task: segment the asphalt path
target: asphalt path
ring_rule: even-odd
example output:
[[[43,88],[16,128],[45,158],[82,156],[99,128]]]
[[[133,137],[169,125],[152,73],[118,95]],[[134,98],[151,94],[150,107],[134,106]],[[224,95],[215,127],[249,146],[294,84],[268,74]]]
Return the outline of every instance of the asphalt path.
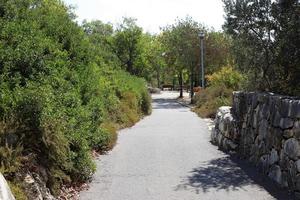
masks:
[[[200,118],[188,108],[178,104],[176,100],[177,93],[165,92],[158,95],[153,95],[153,112],[151,116],[146,117],[134,126],[120,131],[117,145],[113,150],[97,159],[97,170],[88,190],[80,193],[80,200],[254,200],[265,200],[278,199],[286,200],[294,199],[258,172],[254,166],[233,156],[224,153],[210,143],[210,133],[206,120]]]

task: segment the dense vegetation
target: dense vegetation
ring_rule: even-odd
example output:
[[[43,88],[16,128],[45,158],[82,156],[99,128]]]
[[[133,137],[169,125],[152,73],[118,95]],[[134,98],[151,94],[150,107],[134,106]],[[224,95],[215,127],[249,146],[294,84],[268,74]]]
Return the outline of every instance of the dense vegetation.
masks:
[[[98,26],[93,27],[91,23],[81,27],[74,22],[74,14],[60,0],[6,0],[0,2],[0,162],[0,170],[10,182],[16,194],[17,199],[26,199],[22,192],[22,182],[18,176],[32,170],[47,176],[47,185],[53,194],[57,195],[62,184],[86,181],[96,169],[91,157],[91,150],[105,151],[113,147],[117,137],[116,129],[134,124],[140,117],[151,112],[150,102],[145,80],[133,76],[123,70],[117,58],[118,55],[112,53],[106,43],[110,38],[113,30],[106,26],[96,32]],[[121,30],[115,35],[121,34]]]
[[[228,65],[234,67],[235,73],[241,74],[235,77],[234,73],[222,74],[222,70],[220,68],[213,72],[221,75],[238,82],[238,87],[225,84],[226,80],[214,75],[205,77],[209,86],[203,93],[198,95],[195,99],[197,105],[196,112],[205,117],[212,117],[219,105],[230,105],[231,94],[231,90],[269,91],[285,95],[289,95],[300,96],[300,86],[299,82],[300,72],[300,8],[300,4],[298,0],[280,0],[276,1],[268,0],[223,0],[225,6],[226,20],[224,26],[224,32],[229,38],[231,61]],[[216,57],[211,57],[207,54],[207,59],[213,59]],[[215,71],[221,70],[219,73]],[[239,79],[235,78],[242,77]]]
[[[226,22],[224,26],[225,31],[233,38],[233,55],[236,62],[236,66],[242,73],[246,74],[248,80],[245,89],[251,90],[270,91],[282,94],[295,95],[300,96],[300,87],[299,83],[300,71],[300,4],[299,0],[279,0],[275,1],[269,0],[223,0],[225,5],[226,18]]]
[[[214,118],[217,110],[219,107],[232,104],[232,94],[234,90],[241,88],[241,84],[244,80],[244,76],[237,71],[230,67],[226,66],[217,71],[210,75],[207,75],[207,80],[209,87],[206,88],[198,93],[194,96],[193,100],[196,106],[195,106],[194,110],[199,116],[203,117],[207,117]]]
[[[210,29],[189,17],[177,19],[175,23],[164,27],[158,35],[145,34],[142,28],[136,25],[136,19],[126,18],[116,26],[98,21],[84,21],[81,26],[76,23],[73,12],[59,0],[0,0],[0,170],[9,181],[19,200],[26,197],[22,193],[23,187],[19,175],[25,174],[30,170],[47,176],[47,185],[56,196],[62,184],[87,181],[95,169],[91,156],[92,149],[102,152],[112,148],[117,138],[116,129],[132,125],[144,115],[151,113],[150,98],[146,88],[147,84],[158,87],[167,84],[179,89],[181,98],[184,88],[189,88],[193,97],[193,88],[201,85],[200,54],[200,46],[199,33],[205,33],[205,82],[207,87],[200,90],[193,99],[196,105],[195,112],[204,117],[213,117],[218,106],[231,104],[232,91],[242,89],[249,90],[272,91],[283,94],[300,95],[299,79],[300,75],[300,40],[300,12],[299,1],[293,0],[272,1],[268,0],[224,0],[226,16],[226,21],[223,32]]]

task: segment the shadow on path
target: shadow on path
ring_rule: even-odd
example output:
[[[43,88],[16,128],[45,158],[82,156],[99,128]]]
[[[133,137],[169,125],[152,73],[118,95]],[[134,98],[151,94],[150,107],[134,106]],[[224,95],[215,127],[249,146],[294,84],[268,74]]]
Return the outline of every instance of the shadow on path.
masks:
[[[178,103],[176,99],[172,99],[156,98],[158,99],[153,99],[153,104],[152,108],[155,109],[183,109],[186,107],[184,107]]]
[[[275,199],[286,200],[294,200],[295,198],[287,192],[275,185],[273,181],[268,178],[260,173],[248,162],[235,157],[236,156],[228,156],[221,158],[215,159],[208,162],[201,163],[199,167],[192,170],[187,177],[184,177],[181,184],[178,185],[175,189],[175,191],[182,190],[190,190],[198,193],[202,192],[206,193],[210,189],[231,191],[238,190],[244,190],[243,186],[251,185],[255,184],[269,192]]]

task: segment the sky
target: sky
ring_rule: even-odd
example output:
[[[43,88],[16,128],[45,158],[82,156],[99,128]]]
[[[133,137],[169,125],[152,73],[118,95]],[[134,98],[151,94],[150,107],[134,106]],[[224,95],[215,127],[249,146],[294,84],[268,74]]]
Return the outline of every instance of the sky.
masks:
[[[182,18],[188,16],[192,17],[196,21],[202,23],[209,27],[212,27],[216,30],[221,30],[222,25],[224,22],[224,17],[223,4],[221,0],[64,0],[65,4],[75,6],[75,12],[78,17],[78,21],[80,22],[84,19],[91,20],[100,20],[106,23],[110,22],[114,24],[121,22],[123,16],[128,17],[132,17],[137,19],[137,24],[142,27],[146,31],[152,33],[158,33],[161,27],[174,23],[177,17]]]

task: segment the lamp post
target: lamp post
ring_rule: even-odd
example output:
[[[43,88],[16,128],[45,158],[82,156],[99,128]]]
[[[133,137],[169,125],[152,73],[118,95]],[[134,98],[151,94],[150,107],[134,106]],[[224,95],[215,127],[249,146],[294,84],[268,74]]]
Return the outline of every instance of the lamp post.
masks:
[[[199,34],[201,46],[201,66],[200,64],[201,72],[202,72],[201,75],[199,73],[199,86],[201,81],[202,81],[202,84],[201,85],[203,89],[205,88],[204,77],[204,44],[203,44],[204,42],[203,41],[205,36],[204,32],[202,32]],[[200,68],[199,71],[200,73]]]

